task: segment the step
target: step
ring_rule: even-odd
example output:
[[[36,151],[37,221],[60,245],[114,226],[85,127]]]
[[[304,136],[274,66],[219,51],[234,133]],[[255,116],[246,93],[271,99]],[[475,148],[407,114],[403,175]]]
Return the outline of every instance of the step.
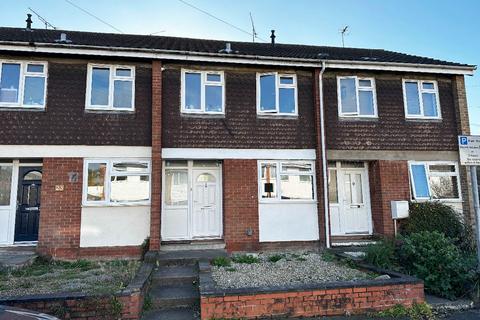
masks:
[[[172,309],[158,310],[152,310],[147,312],[142,316],[142,320],[196,320],[200,318],[198,310],[190,308],[170,308]]]
[[[172,285],[170,286],[152,286],[149,293],[154,309],[164,309],[178,307],[191,307],[199,305],[199,294],[198,287],[193,285]]]
[[[198,269],[196,265],[178,265],[176,266],[162,266],[152,274],[152,284],[160,286],[185,285],[190,285],[193,283],[198,281]]]
[[[160,251],[158,255],[157,262],[159,266],[189,265],[193,265],[200,261],[207,260],[211,260],[219,256],[226,256],[227,254],[225,250],[182,250],[178,251]]]
[[[225,249],[225,242],[222,240],[210,240],[206,241],[186,241],[166,242],[162,242],[161,245],[160,250],[164,252],[175,251],[181,251],[204,250],[221,250]]]

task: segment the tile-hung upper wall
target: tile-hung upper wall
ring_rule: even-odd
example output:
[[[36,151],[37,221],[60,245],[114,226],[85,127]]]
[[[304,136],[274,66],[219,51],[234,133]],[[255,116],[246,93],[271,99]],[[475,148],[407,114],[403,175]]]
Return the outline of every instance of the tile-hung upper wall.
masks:
[[[458,150],[456,116],[452,78],[448,76],[434,75],[406,74],[382,72],[330,71],[326,70],[324,77],[324,89],[326,117],[327,148],[335,150],[385,150],[454,151]],[[337,76],[353,76],[375,78],[378,114],[378,118],[369,119],[339,118],[337,96]],[[406,119],[405,114],[403,95],[402,79],[434,80],[438,82],[439,97],[441,112],[441,119],[428,120],[414,119]]]
[[[44,110],[13,110],[4,108],[0,109],[0,144],[31,145],[112,145],[135,146],[151,146],[151,64],[126,61],[110,61],[61,58],[7,56],[0,56],[0,60],[5,59],[17,61],[26,61],[36,60],[48,62],[48,73],[46,106]],[[87,68],[88,63],[128,65],[135,67],[135,112],[114,112],[108,111],[96,112],[85,110],[86,98]]]
[[[163,74],[163,138],[162,147],[167,148],[239,148],[300,149],[315,148],[315,143],[313,87],[313,76],[311,71],[301,71],[247,68],[248,67],[200,66],[169,64],[165,64]],[[182,68],[193,70],[223,71],[225,79],[225,115],[190,115],[181,113],[181,72]],[[256,79],[257,72],[264,73],[268,72],[293,73],[297,74],[298,116],[293,117],[279,116],[257,116],[256,97],[257,88]]]

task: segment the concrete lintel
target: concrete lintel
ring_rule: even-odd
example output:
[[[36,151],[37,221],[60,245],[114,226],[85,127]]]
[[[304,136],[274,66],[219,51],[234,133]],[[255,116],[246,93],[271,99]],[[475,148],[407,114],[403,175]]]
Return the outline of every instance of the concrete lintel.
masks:
[[[459,155],[457,151],[408,151],[386,150],[327,150],[327,160],[364,160],[362,161],[370,160],[405,160],[428,161],[433,161],[437,160],[444,161],[459,161]]]

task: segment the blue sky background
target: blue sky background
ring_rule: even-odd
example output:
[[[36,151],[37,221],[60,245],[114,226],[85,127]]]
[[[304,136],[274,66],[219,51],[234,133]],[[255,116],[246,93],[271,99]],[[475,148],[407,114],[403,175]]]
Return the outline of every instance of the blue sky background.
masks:
[[[276,29],[277,42],[341,46],[340,28],[349,24],[351,32],[346,37],[346,46],[355,47],[380,48],[464,63],[480,65],[480,0],[453,1],[449,0],[369,0],[357,1],[353,0],[331,1],[301,0],[237,0],[233,1],[219,0],[185,0],[245,30],[251,31],[249,12],[252,12],[259,37],[269,40],[270,29]],[[159,32],[158,35],[250,41],[250,36],[224,24],[186,5],[178,0],[70,0],[126,33],[147,34]],[[63,0],[24,0],[4,1],[0,2],[0,26],[24,27],[27,8],[31,7],[58,28],[84,31],[115,32],[115,30],[87,15]],[[480,75],[467,76],[466,81],[472,133],[480,135]],[[34,27],[43,28],[43,24],[34,16]]]

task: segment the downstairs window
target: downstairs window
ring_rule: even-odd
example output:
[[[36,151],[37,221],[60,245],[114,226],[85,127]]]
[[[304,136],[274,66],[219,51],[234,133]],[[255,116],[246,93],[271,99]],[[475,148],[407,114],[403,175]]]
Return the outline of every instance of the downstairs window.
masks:
[[[84,166],[84,185],[83,202],[85,205],[138,204],[148,204],[150,201],[150,162],[146,160],[86,160]]]
[[[260,161],[259,166],[260,171],[259,180],[259,199],[269,201],[311,200],[315,200],[314,171],[314,166],[313,162],[295,161]]]
[[[409,166],[412,188],[412,198],[418,200],[427,200],[431,199],[442,200],[460,200],[460,184],[457,164],[452,162],[411,162]]]

